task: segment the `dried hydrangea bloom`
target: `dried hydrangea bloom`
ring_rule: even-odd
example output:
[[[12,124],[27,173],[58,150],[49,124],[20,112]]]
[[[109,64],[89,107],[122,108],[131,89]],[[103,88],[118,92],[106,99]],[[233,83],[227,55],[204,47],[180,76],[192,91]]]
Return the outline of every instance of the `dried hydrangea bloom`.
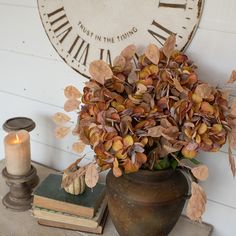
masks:
[[[163,164],[163,160],[168,163],[162,168],[168,168],[176,165],[176,157],[180,159],[184,157],[190,159],[195,158],[200,150],[216,152],[225,144],[228,133],[227,117],[229,110],[229,105],[224,93],[200,81],[196,72],[196,67],[185,54],[175,50],[175,36],[170,36],[161,50],[154,45],[149,45],[144,54],[139,57],[138,65],[132,65],[132,58],[136,52],[135,46],[131,45],[124,49],[120,56],[116,57],[113,63],[113,67],[109,67],[105,62],[97,61],[91,64],[90,69],[92,77],[85,87],[82,99],[84,105],[79,115],[78,131],[81,138],[91,145],[95,151],[97,162],[102,169],[112,168],[116,162],[113,172],[120,176],[120,169],[128,173],[136,171],[140,168],[153,169],[159,169]],[[138,160],[139,155],[145,156],[142,161]],[[129,145],[126,144],[129,139]]]

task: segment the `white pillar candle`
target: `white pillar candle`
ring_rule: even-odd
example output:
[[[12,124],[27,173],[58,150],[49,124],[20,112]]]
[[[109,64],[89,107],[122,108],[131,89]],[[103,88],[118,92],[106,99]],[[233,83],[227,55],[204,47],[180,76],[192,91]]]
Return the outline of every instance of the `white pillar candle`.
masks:
[[[12,132],[7,135],[4,140],[5,150],[6,168],[8,173],[12,175],[23,175],[28,174],[31,168],[31,164],[30,143],[30,137],[29,133],[25,130],[21,130],[17,132]]]

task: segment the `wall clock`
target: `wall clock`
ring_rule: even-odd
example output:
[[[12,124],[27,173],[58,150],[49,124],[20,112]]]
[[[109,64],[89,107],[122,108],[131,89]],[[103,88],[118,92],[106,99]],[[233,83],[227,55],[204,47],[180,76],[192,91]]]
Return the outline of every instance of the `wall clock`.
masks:
[[[174,33],[177,37],[177,49],[184,50],[188,46],[197,28],[201,15],[203,7],[203,0],[114,0],[38,0],[38,6],[42,22],[46,32],[52,44],[58,53],[68,65],[84,76],[89,78],[88,67],[89,63],[96,59],[101,59],[106,61],[111,64],[115,56],[117,56],[123,48],[130,44],[135,44],[141,51],[143,47],[150,43],[155,43],[160,47],[169,35]]]

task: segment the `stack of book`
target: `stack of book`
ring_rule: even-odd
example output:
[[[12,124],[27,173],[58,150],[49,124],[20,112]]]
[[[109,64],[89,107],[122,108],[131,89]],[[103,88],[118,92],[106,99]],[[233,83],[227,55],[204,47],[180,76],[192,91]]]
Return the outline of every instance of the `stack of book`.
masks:
[[[32,211],[33,216],[37,219],[39,224],[47,226],[58,227],[60,228],[76,230],[85,232],[101,234],[103,230],[107,218],[108,212],[107,205],[107,201],[105,197],[105,186],[101,184],[97,184],[92,190],[87,187],[83,194],[76,196],[70,194],[66,192],[61,188],[61,184],[62,176],[57,174],[50,174],[39,186],[34,193],[34,197]]]

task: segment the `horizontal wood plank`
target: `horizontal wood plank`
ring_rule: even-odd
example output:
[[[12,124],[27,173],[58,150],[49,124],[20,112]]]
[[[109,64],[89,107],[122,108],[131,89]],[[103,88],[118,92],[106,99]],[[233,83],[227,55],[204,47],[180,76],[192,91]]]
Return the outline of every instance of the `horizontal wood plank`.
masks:
[[[233,69],[236,69],[236,48],[235,44],[236,40],[236,34],[221,33],[214,31],[198,30],[198,31],[190,46],[187,50],[187,53],[191,59],[195,62],[198,67],[199,78],[204,81],[206,81],[213,85],[218,86],[222,88],[228,89],[231,93],[235,95],[236,84],[232,85],[233,84],[227,85],[226,83],[229,79],[231,73]]]
[[[66,167],[70,165],[75,161],[77,160],[80,155],[75,154],[71,152],[67,152],[48,145],[37,142],[33,140],[31,142],[31,152],[32,160],[36,161],[36,162],[44,164],[45,166],[49,166],[53,168],[61,171],[65,169]],[[87,155],[81,162],[82,163],[79,164],[84,165],[88,164],[92,159],[93,161],[93,152],[91,155]]]
[[[0,49],[10,50],[27,54],[39,56],[51,59],[55,59],[60,60],[60,58],[54,49],[49,41],[42,25],[38,10],[35,8],[30,8],[4,5],[0,5],[0,15],[2,20],[0,22],[1,35],[0,40]]]
[[[236,182],[232,175],[227,154],[221,153],[222,152],[218,152],[216,153],[200,153],[199,157],[198,159],[203,163],[207,165],[209,169],[209,177],[207,181],[201,182],[201,184],[206,192],[207,196],[207,198],[213,200],[217,202],[223,203],[226,205],[234,207],[236,210]],[[234,156],[235,160],[236,162],[236,158]]]
[[[233,236],[235,233],[235,228],[236,210],[211,201],[208,201],[207,204],[206,211],[203,217],[203,221],[204,221],[214,226],[214,228],[212,236]],[[224,193],[227,194],[229,193]]]
[[[0,87],[0,91],[4,91],[44,103],[54,105],[59,107],[63,107],[65,100],[64,93],[63,91],[66,86],[71,85],[77,86],[82,92],[85,80],[82,76],[78,74],[63,62],[59,62],[51,60],[45,60],[41,58],[38,58],[25,55],[8,52],[0,51],[1,75],[1,83],[5,85]]]
[[[17,0],[0,0],[0,5],[3,5],[11,7],[14,6],[24,7],[37,8],[37,0],[19,0],[21,1]]]
[[[206,29],[212,31],[212,30],[217,31],[232,33],[236,33],[236,16],[235,12],[236,6],[236,1],[234,0],[205,0],[204,9],[199,27],[202,29]]]

